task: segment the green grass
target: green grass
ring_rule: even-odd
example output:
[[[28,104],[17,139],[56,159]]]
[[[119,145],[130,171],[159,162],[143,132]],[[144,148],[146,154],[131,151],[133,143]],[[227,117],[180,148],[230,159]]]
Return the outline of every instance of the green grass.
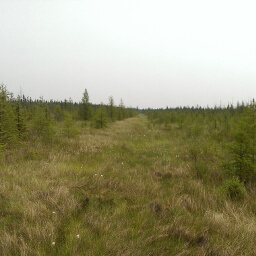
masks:
[[[200,141],[198,152],[190,151],[192,139],[184,139],[184,132],[174,127],[168,131],[149,124],[144,115],[128,120],[117,122],[101,130],[85,127],[79,137],[58,139],[53,144],[31,143],[6,152],[0,171],[0,255],[60,255],[123,255],[256,255],[256,204],[254,200],[256,193],[255,187],[250,187],[244,197],[238,201],[231,199],[223,193],[223,181],[225,177],[220,168],[220,160],[213,155],[214,147],[207,147],[207,141]],[[196,163],[193,154],[199,154]]]

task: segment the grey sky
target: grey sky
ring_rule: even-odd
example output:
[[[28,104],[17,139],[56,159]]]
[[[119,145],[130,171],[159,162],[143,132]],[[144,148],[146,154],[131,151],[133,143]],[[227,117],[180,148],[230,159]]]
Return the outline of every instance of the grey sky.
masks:
[[[153,107],[205,105],[226,104],[232,101],[247,101],[256,96],[256,35],[255,31],[256,19],[256,1],[217,0],[213,1],[203,0],[63,0],[0,0],[0,81],[7,85],[7,89],[17,95],[21,87],[24,94],[33,98],[57,99],[62,100],[70,97],[75,101],[80,101],[85,87],[93,103],[107,102],[110,95],[114,97],[115,103],[119,104],[122,97],[126,106]]]

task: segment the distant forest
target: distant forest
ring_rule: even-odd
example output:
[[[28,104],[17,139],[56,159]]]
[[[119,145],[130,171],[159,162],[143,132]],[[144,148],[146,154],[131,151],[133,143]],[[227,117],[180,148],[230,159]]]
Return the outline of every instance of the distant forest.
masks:
[[[99,105],[90,103],[89,99],[89,95],[86,89],[81,97],[81,102],[77,103],[71,100],[57,101],[52,100],[48,101],[42,98],[34,100],[24,95],[15,97],[9,92],[4,84],[0,84],[0,152],[27,139],[33,140],[37,139],[41,139],[46,142],[52,142],[56,136],[57,132],[59,129],[58,124],[62,123],[62,135],[73,137],[78,135],[79,131],[76,121],[80,121],[82,126],[87,126],[89,125],[96,128],[104,128],[111,122],[118,120],[122,120],[137,115],[138,111],[135,109],[125,107],[122,99],[118,106],[115,105],[114,100],[112,96],[109,97],[109,105],[101,104]]]

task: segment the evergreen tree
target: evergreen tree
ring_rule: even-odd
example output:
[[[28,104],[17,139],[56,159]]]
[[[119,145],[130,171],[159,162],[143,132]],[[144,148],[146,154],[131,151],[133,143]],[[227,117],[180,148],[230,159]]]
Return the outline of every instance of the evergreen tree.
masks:
[[[58,120],[58,122],[63,120],[64,116],[63,112],[60,105],[59,104],[55,106],[54,111],[54,117],[57,122]]]
[[[230,145],[229,149],[231,157],[231,162],[229,165],[233,171],[235,175],[239,177],[241,181],[247,182],[252,181],[256,181],[256,172],[255,153],[256,149],[255,142],[256,124],[255,115],[255,103],[253,102],[252,104],[246,107],[242,104],[243,108],[242,115],[234,133],[234,142]]]
[[[85,120],[89,120],[91,118],[92,112],[91,105],[89,101],[89,96],[86,88],[85,91],[84,90],[82,101],[80,105],[80,114],[82,119]]]
[[[256,130],[256,105],[254,99],[253,100],[252,104],[249,105],[247,126],[248,130],[249,136],[251,139],[252,149],[252,153],[251,160],[253,165],[256,165]]]
[[[240,178],[241,181],[246,182],[252,180],[255,175],[254,171],[254,167],[251,160],[251,153],[250,140],[246,133],[242,130],[238,130],[240,131],[237,131],[234,137],[234,141],[230,146],[229,151],[231,156],[231,160],[228,165],[230,170],[232,171],[232,174]]]
[[[97,111],[95,117],[95,128],[103,128],[107,126],[107,123],[106,112],[102,103],[100,107]]]
[[[116,117],[116,113],[114,104],[114,100],[112,96],[110,96],[109,99],[108,113],[109,117],[112,121],[115,121]]]
[[[51,141],[53,137],[55,132],[54,130],[52,117],[51,116],[47,105],[43,105],[41,102],[40,105],[36,105],[34,110],[33,117],[33,121],[32,119],[33,125],[33,130],[35,135],[40,137],[44,140],[47,141]]]
[[[121,99],[118,109],[118,120],[123,120],[125,117],[125,107],[122,99]]]
[[[76,126],[75,127],[75,122],[70,113],[66,112],[65,114],[64,123],[63,134],[69,138],[73,138],[77,136],[79,133],[79,132]]]
[[[20,101],[20,100],[19,96],[16,103],[16,121],[18,133],[18,137],[19,139],[26,138],[27,136],[27,128],[26,117],[27,113],[26,109],[22,109]]]
[[[17,125],[16,125],[14,109],[13,108],[11,102],[12,95],[7,91],[5,86],[2,83],[0,86],[0,144],[4,146],[1,147],[7,146],[17,141],[18,135]]]

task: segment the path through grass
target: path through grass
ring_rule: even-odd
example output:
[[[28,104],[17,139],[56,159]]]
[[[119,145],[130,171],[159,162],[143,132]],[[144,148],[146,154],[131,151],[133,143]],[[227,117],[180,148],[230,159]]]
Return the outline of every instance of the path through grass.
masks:
[[[205,183],[195,175],[191,164],[185,157],[186,141],[182,141],[178,132],[172,133],[150,126],[143,115],[135,118],[122,121],[102,130],[87,128],[79,138],[61,141],[50,146],[39,144],[26,146],[10,152],[0,171],[0,255],[57,255],[61,256],[72,255],[173,255],[256,255],[256,220],[255,215],[245,204],[233,202],[222,196],[218,187]]]

